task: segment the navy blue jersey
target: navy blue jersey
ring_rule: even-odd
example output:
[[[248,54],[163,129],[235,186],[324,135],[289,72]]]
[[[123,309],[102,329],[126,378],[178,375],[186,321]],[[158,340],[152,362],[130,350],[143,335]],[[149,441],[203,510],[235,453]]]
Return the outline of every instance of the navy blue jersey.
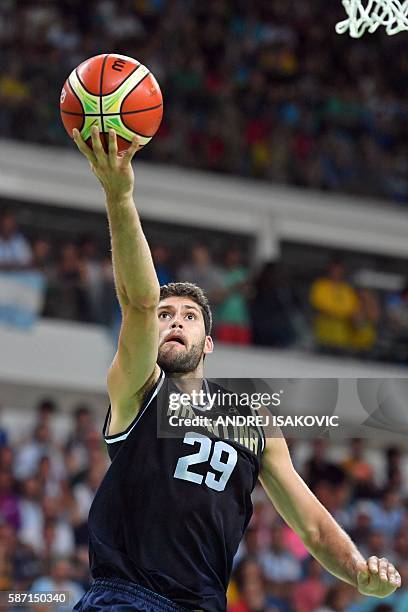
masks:
[[[233,558],[252,514],[251,493],[257,481],[265,441],[262,429],[247,427],[240,438],[236,428],[189,426],[176,437],[168,434],[162,426],[169,413],[169,396],[176,388],[174,382],[161,371],[158,381],[145,397],[138,415],[123,433],[107,436],[110,419],[109,409],[104,426],[104,435],[111,460],[111,464],[96,494],[89,514],[90,560],[93,577],[111,578],[116,577],[127,579],[158,593],[187,609],[220,612],[226,610],[226,591],[230,576]],[[198,414],[197,407],[189,406],[190,414]],[[212,383],[205,382],[208,389],[213,390]]]

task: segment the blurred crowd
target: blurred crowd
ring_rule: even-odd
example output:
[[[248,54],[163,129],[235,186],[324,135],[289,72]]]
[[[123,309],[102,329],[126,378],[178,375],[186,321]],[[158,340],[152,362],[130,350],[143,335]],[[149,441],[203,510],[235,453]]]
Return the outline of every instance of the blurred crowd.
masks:
[[[324,439],[316,439],[308,444],[307,452],[298,453],[299,440],[289,442],[292,456],[299,472],[322,503],[349,534],[364,556],[388,556],[400,569],[406,581],[408,577],[408,493],[406,477],[403,473],[407,455],[395,446],[373,452],[368,456],[364,441],[354,438],[335,460],[329,456],[330,447]],[[254,497],[254,514],[236,558],[233,576],[229,591],[229,612],[404,612],[408,607],[408,594],[407,585],[396,594],[382,601],[374,598],[360,598],[353,587],[332,578],[308,553],[300,539],[279,517],[261,489],[256,489]]]
[[[63,441],[58,436],[58,429],[53,422],[57,407],[51,399],[45,399],[37,406],[36,419],[32,431],[28,431],[21,439],[12,442],[8,436],[17,434],[15,430],[1,428],[0,459],[0,590],[30,590],[37,592],[63,591],[69,593],[70,601],[66,606],[54,606],[60,612],[68,612],[82,595],[90,581],[88,558],[87,516],[95,492],[108,466],[108,458],[101,442],[101,433],[96,429],[91,411],[86,405],[76,406],[72,416],[72,429]],[[37,608],[43,612],[55,609],[45,606]]]
[[[335,34],[335,23],[346,16],[340,1],[312,0],[307,2],[227,0],[209,0],[204,3],[185,0],[99,0],[53,2],[49,0],[3,0],[0,4],[0,134],[7,137],[58,145],[70,145],[59,118],[59,94],[65,78],[83,60],[100,53],[117,52],[137,58],[148,66],[159,80],[165,99],[164,120],[159,133],[142,155],[147,158],[217,171],[259,177],[280,183],[384,198],[403,204],[408,203],[407,104],[405,33],[388,38],[383,31],[355,40]]]
[[[336,580],[309,556],[300,539],[281,520],[259,486],[253,491],[254,515],[234,560],[233,574],[228,593],[228,612],[405,612],[408,608],[408,453],[397,446],[376,449],[361,439],[353,439],[337,449],[322,438],[307,442],[293,439],[288,441],[295,466],[320,500],[347,531],[365,556],[387,556],[399,569],[404,587],[386,601],[359,598],[355,589]],[[0,425],[0,590],[63,591],[70,593],[70,606],[37,608],[43,612],[68,611],[90,584],[87,544],[87,517],[94,494],[109,464],[104,444],[93,411],[85,404],[74,406],[68,417],[51,398],[45,398],[30,412],[31,422],[28,418],[17,428]],[[61,426],[61,417],[65,417],[65,427]]]
[[[208,245],[198,242],[193,244],[189,253],[184,254],[182,264],[166,245],[156,243],[152,247],[152,254],[160,285],[175,281],[190,281],[200,286],[208,296],[214,312],[214,339],[232,344],[280,347],[295,347],[327,353],[408,363],[408,285],[398,291],[378,291],[355,283],[340,259],[333,259],[321,275],[307,280],[303,287],[296,283],[278,261],[269,261],[252,270],[243,260],[242,251],[232,240],[216,262]],[[21,306],[36,305],[39,314],[47,317],[102,324],[117,338],[121,315],[116,298],[110,254],[104,251],[93,236],[84,236],[76,242],[55,243],[48,237],[37,237],[29,242],[19,228],[13,213],[5,212],[0,218],[0,284],[3,290],[0,294],[0,324],[20,324],[22,319]],[[42,283],[35,286],[36,300],[27,299],[27,291],[33,288],[33,280],[28,288],[27,272],[40,278]],[[21,276],[25,284],[24,292],[15,289]],[[10,297],[6,305],[3,301],[8,291]],[[16,283],[13,290],[10,282],[11,278]]]

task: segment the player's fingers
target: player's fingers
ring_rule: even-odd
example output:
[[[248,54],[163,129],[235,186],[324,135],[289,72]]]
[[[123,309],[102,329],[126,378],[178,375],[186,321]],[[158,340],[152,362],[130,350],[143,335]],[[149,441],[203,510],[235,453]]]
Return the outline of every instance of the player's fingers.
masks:
[[[357,568],[356,568],[358,573],[364,573],[368,574],[368,566],[366,561],[362,561],[358,563]]]
[[[374,556],[373,556],[368,559],[368,567],[371,573],[374,574],[378,574],[379,572],[379,561],[378,557]]]
[[[118,152],[117,141],[116,133],[114,129],[109,129],[109,161],[110,165],[114,166],[117,162],[117,156]]]
[[[140,146],[139,140],[136,134],[134,137],[133,135],[132,141],[129,147],[126,151],[123,156],[123,160],[126,162],[130,162],[135,154],[138,150]]]
[[[396,574],[396,570],[393,564],[392,563],[388,563],[387,570],[387,574],[388,580],[392,585],[396,586],[397,584]]]
[[[106,155],[104,151],[100,137],[98,126],[94,125],[91,129],[91,133],[92,147],[96,158],[99,163],[106,161]]]
[[[401,587],[402,581],[401,577],[398,571],[396,569],[395,574],[396,586],[399,587]]]
[[[387,581],[388,579],[388,561],[386,558],[383,558],[379,559],[379,576],[381,581]]]
[[[92,164],[96,163],[96,158],[92,150],[86,143],[83,139],[78,129],[74,128],[72,133],[74,141],[76,145],[79,150],[90,162]]]
[[[96,171],[94,163],[90,162],[90,167],[92,172],[96,175]]]

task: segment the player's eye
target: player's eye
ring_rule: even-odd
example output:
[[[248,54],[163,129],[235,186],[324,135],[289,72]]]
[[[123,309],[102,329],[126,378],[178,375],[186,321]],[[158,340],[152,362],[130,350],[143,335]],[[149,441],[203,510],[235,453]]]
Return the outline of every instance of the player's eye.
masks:
[[[167,316],[170,317],[170,313],[169,313],[165,311],[164,311],[159,314],[159,319],[162,318],[166,318]]]
[[[189,313],[185,316],[188,318],[190,318],[190,320],[194,320],[196,319],[196,315],[192,313]]]

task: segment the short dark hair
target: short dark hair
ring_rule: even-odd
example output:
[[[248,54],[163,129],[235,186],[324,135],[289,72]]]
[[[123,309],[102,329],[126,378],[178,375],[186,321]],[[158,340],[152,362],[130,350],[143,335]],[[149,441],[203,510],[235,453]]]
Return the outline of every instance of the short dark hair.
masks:
[[[77,419],[85,414],[90,416],[91,412],[91,411],[88,405],[87,404],[83,404],[81,403],[76,406],[74,410],[74,417]]]
[[[201,309],[203,315],[206,335],[210,335],[212,328],[212,314],[208,299],[202,289],[198,286],[189,282],[174,282],[160,286],[160,301],[169,297],[187,297],[193,300]]]
[[[46,411],[50,412],[51,413],[55,413],[57,410],[57,406],[54,400],[50,398],[42,398],[37,405],[37,411],[40,413]]]

